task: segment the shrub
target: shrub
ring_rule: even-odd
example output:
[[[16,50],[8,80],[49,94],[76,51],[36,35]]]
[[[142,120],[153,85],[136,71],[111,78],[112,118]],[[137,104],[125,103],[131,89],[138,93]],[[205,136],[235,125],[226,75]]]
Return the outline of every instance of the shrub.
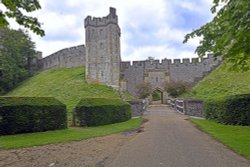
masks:
[[[137,92],[136,92],[139,98],[145,98],[149,96],[150,94],[151,96],[152,91],[152,87],[150,83],[146,82],[142,83],[141,83],[137,85],[136,86]]]
[[[66,106],[60,102],[56,99],[51,97],[10,97],[0,97],[0,134],[13,134],[20,133],[37,132],[50,130],[61,129],[67,128],[67,115]]]
[[[205,110],[206,118],[208,119],[212,119],[216,120],[221,123],[225,124],[238,125],[245,125],[249,126],[250,124],[250,94],[245,94],[241,95],[237,95],[228,97],[227,98],[207,101],[205,104]]]
[[[186,82],[178,81],[172,81],[170,82],[165,83],[165,88],[164,88],[170,96],[175,97],[177,97],[184,93],[186,93],[189,89],[190,91],[191,86],[192,85]]]
[[[115,99],[97,98],[85,98],[87,99],[82,99],[78,104],[75,109],[75,121],[77,125],[84,126],[95,126],[109,124],[126,121],[130,119],[131,117],[131,106],[127,103],[119,99]]]

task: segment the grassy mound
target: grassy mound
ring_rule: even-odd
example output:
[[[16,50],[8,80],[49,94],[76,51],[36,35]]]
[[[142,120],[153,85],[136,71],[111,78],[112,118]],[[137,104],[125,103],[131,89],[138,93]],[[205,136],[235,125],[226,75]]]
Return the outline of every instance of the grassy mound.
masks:
[[[119,98],[119,94],[111,88],[104,85],[94,84],[87,84],[84,79],[85,74],[84,67],[75,67],[71,68],[60,68],[43,71],[31,78],[25,81],[18,87],[4,96],[35,97],[54,97],[66,105],[69,113],[68,117],[70,122],[72,117],[72,111],[77,104],[81,99],[90,97],[92,98],[96,97],[101,98]]]
[[[189,97],[204,100],[223,98],[229,96],[240,94],[249,94],[250,92],[250,71],[244,72],[229,71],[228,68],[230,68],[230,64],[223,64],[220,66],[195,86],[190,93],[184,95],[184,97]],[[250,67],[250,63],[249,61],[249,65]]]

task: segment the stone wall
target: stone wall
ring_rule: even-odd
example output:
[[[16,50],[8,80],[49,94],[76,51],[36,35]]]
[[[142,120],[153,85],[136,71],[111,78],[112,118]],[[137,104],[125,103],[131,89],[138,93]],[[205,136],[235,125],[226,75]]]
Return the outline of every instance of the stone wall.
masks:
[[[205,117],[204,108],[204,106],[203,101],[199,100],[191,99],[171,99],[171,98],[169,99],[170,107],[171,107],[175,110],[186,115],[198,117]]]
[[[121,62],[120,53],[120,29],[118,25],[118,17],[114,8],[110,8],[110,12],[108,16],[100,18],[97,18],[89,16],[85,19],[86,41],[86,78],[87,82],[97,82],[106,84],[115,88],[119,89],[120,73],[120,60]]]
[[[195,83],[199,81],[221,63],[221,58],[219,58],[216,60],[215,61],[213,55],[209,54],[207,58],[202,58],[199,62],[199,59],[197,58],[193,58],[191,62],[189,59],[183,59],[181,64],[180,59],[174,59],[174,63],[171,63],[169,67],[169,73],[171,80],[178,81],[184,81],[190,83]]]
[[[126,84],[128,92],[135,96],[136,96],[136,86],[144,81],[144,69],[143,65],[134,64],[133,66],[130,66],[130,62],[121,62],[121,79],[127,82],[127,84]],[[124,66],[126,66],[125,70],[124,67]]]
[[[173,61],[169,59],[165,59],[160,62],[159,60],[133,61],[132,64],[129,61],[125,62],[121,62],[121,79],[127,82],[127,86],[129,93],[135,95],[136,89],[136,85],[137,85],[143,82],[147,82],[152,83],[153,89],[158,88],[163,89],[163,84],[169,81],[184,81],[190,83],[195,83],[199,81],[216,67],[217,67],[223,59],[219,58],[215,61],[213,55],[209,54],[207,58],[202,58],[199,62],[199,58],[194,58],[190,61],[189,59],[174,59]]]
[[[52,68],[61,67],[73,67],[85,65],[85,46],[83,45],[79,45],[79,46],[63,49],[48,56],[42,59],[40,54],[37,61],[40,70],[48,69]]]
[[[204,106],[202,101],[200,100],[184,100],[184,114],[192,116],[200,117],[204,117],[205,116],[204,111]]]
[[[138,99],[134,100],[131,100],[127,102],[131,105],[132,117],[140,116],[144,115],[143,114],[146,110],[149,104],[149,100],[147,99]]]

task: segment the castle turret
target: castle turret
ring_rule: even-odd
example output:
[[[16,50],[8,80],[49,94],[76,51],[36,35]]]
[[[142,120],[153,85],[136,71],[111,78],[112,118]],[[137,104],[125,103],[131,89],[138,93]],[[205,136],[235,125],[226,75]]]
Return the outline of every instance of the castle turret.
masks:
[[[90,83],[97,82],[106,84],[115,88],[119,88],[120,64],[121,59],[120,56],[120,29],[118,23],[118,17],[116,14],[116,8],[110,8],[110,12],[108,16],[100,18],[92,17],[90,16],[86,17],[84,23],[85,23],[86,41],[86,80]]]

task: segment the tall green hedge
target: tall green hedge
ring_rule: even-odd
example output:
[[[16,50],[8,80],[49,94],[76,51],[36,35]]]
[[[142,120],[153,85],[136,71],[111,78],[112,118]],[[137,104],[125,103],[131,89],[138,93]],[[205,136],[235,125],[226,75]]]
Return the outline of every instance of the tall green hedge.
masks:
[[[227,97],[228,98],[207,101],[205,104],[205,108],[206,118],[208,119],[212,119],[216,120],[221,123],[225,124],[238,125],[245,125],[249,126],[250,124],[250,94],[241,94],[243,95],[238,95]]]
[[[56,99],[51,97],[0,97],[0,134],[11,134],[22,133],[35,132],[67,128],[67,115],[66,106]]]
[[[109,124],[126,121],[130,119],[131,117],[131,106],[127,103],[119,99],[115,99],[97,98],[85,98],[87,99],[82,99],[78,104],[75,109],[75,121],[77,125],[82,126],[95,126]]]

